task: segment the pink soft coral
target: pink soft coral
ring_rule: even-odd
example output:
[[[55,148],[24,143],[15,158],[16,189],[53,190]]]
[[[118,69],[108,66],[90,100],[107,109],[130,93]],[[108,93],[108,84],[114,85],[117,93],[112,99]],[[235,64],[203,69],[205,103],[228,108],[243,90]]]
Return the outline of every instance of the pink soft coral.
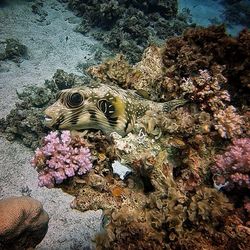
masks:
[[[63,182],[64,180],[77,174],[80,175],[84,174],[92,168],[91,155],[89,148],[83,146],[83,140],[79,145],[79,141],[76,142],[71,136],[70,131],[63,131],[62,133],[56,132],[50,132],[44,139],[44,143],[43,147],[39,148],[35,151],[35,155],[32,161],[32,166],[38,170],[39,174],[38,178],[39,182],[38,184],[40,187],[45,186],[49,188],[54,187],[54,183],[59,184]]]
[[[242,138],[233,140],[233,144],[228,147],[226,151],[223,155],[218,155],[215,159],[215,164],[211,169],[214,176],[214,181],[217,186],[223,186],[227,190],[231,190],[235,188],[240,188],[238,189],[245,188],[250,189],[250,138]]]

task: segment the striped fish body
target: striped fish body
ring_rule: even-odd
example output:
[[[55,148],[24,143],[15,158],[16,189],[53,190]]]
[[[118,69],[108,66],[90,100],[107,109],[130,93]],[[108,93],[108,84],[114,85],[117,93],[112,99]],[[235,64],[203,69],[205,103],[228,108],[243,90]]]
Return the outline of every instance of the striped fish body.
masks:
[[[112,132],[116,132],[123,136],[130,132],[133,128],[137,118],[141,117],[149,109],[154,110],[157,112],[167,106],[161,103],[158,103],[143,99],[133,91],[120,89],[119,88],[103,84],[99,84],[98,86],[84,86],[61,91],[56,102],[50,106],[45,111],[45,125],[49,127],[61,130],[73,130],[96,129],[101,130],[105,133],[108,134]]]

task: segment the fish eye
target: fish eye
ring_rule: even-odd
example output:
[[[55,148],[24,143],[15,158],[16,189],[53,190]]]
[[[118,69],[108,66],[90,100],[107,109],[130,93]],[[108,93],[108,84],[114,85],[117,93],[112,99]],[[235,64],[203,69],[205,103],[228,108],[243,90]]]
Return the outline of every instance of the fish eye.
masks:
[[[80,93],[76,92],[74,93],[69,95],[67,99],[67,104],[69,108],[76,108],[78,107],[83,103],[84,99],[82,95]]]

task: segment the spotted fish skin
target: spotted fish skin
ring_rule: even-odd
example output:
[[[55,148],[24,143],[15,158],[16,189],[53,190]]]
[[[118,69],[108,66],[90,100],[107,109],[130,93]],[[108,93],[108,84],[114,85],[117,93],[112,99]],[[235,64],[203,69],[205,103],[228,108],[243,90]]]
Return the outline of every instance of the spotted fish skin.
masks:
[[[97,129],[102,131],[107,134],[112,132],[116,132],[123,136],[130,132],[133,128],[137,118],[143,116],[148,109],[157,111],[164,110],[165,104],[143,99],[133,91],[120,89],[116,87],[103,84],[99,84],[98,86],[84,86],[61,91],[56,102],[50,106],[45,111],[45,125],[52,128],[63,130],[63,129],[72,130]],[[168,109],[175,106],[179,106],[184,103],[175,102],[172,106],[169,102],[168,105]]]

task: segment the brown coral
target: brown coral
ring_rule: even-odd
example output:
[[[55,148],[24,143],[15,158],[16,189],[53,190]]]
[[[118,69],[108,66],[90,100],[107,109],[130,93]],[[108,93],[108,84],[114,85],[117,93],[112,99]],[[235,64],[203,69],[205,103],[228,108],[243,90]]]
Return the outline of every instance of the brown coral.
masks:
[[[249,59],[250,49],[249,45],[250,37],[250,32],[246,29],[241,32],[237,38],[232,38],[226,34],[224,26],[212,26],[207,28],[192,28],[185,31],[183,36],[179,37],[174,37],[168,40],[167,40],[163,56],[163,61],[167,69],[166,71],[166,75],[180,81],[183,77],[186,78],[198,73],[200,69],[206,69],[210,71],[214,65],[224,65],[223,75],[227,78],[230,89],[230,96],[236,101],[240,103],[245,103],[246,99],[239,98],[238,93],[248,96],[248,95],[244,90],[249,87]]]
[[[164,245],[163,240],[163,234],[153,229],[150,224],[147,220],[146,215],[143,211],[138,210],[128,207],[124,206],[119,210],[111,212],[110,216],[110,220],[104,232],[97,235],[96,239],[96,243],[97,249],[110,249],[121,250],[126,249],[130,250],[135,249],[153,249],[157,250],[163,249]]]
[[[208,222],[208,221],[214,226],[219,223],[221,219],[233,209],[232,205],[229,201],[223,194],[218,192],[216,189],[208,188],[205,187],[199,190],[198,190],[196,194],[191,198],[191,202],[189,206],[188,212],[189,220],[194,223],[199,223],[199,224],[203,221]]]
[[[32,249],[41,242],[45,235],[47,231],[49,218],[47,213],[43,208],[40,202],[30,197],[11,197],[0,200],[0,245],[1,249],[19,249],[17,250],[32,248]]]
[[[128,63],[125,58],[122,54],[118,54],[115,58],[107,60],[102,64],[95,66],[90,67],[87,71],[90,74],[95,78],[100,80],[104,82],[109,81],[117,84],[124,88],[126,88],[130,87],[129,83],[127,81],[127,77],[130,71],[131,71],[131,67]]]

